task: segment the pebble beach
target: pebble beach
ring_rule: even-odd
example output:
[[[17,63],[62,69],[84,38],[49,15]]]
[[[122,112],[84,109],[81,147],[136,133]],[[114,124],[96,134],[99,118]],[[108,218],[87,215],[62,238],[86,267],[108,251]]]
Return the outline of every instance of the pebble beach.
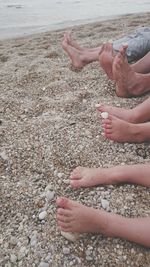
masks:
[[[130,109],[143,101],[150,95],[134,98],[124,99],[116,96],[114,83],[110,81],[96,62],[87,66],[81,71],[72,71],[69,59],[61,47],[64,31],[72,30],[73,36],[82,45],[88,47],[98,46],[105,42],[115,39],[124,34],[142,26],[149,26],[150,13],[144,13],[120,16],[116,19],[73,27],[62,30],[51,31],[18,38],[0,40],[0,174],[0,215],[0,266],[5,267],[67,267],[71,266],[82,267],[150,267],[150,250],[141,246],[118,238],[109,238],[102,235],[83,234],[73,243],[60,234],[56,221],[56,199],[60,196],[65,196],[91,207],[102,209],[128,217],[135,217],[150,216],[150,192],[148,188],[135,185],[113,185],[82,189],[72,189],[69,183],[70,172],[77,166],[94,167],[106,167],[118,165],[145,163],[150,162],[150,147],[149,143],[138,144],[118,143],[105,139],[102,133],[100,114],[96,111],[95,104],[102,103]]]

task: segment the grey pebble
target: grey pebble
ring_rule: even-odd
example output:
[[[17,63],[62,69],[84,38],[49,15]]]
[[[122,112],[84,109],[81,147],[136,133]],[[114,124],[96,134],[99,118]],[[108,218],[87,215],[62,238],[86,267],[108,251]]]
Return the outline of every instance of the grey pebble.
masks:
[[[42,261],[39,265],[39,267],[49,267],[49,263],[44,262]]]

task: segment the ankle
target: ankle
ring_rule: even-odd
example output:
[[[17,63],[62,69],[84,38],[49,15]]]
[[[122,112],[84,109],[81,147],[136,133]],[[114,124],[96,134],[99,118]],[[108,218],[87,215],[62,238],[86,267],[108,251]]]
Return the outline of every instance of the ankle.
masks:
[[[141,112],[138,111],[137,108],[133,108],[132,110],[131,108],[130,115],[130,122],[133,123],[137,123],[142,122],[140,120],[141,116]]]

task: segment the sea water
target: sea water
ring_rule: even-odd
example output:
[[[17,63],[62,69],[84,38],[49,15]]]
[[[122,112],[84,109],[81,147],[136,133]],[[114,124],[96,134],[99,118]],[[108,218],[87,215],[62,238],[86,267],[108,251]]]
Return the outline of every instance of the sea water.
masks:
[[[107,19],[114,16],[119,15],[150,11],[150,0],[133,0],[135,1],[127,0],[0,0],[0,38],[10,37],[29,34],[54,29],[59,29],[71,26]]]

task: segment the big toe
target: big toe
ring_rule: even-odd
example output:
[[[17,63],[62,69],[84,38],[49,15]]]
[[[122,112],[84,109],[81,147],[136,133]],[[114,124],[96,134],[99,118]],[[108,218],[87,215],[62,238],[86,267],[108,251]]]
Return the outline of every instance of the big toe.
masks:
[[[56,203],[59,207],[64,208],[70,207],[69,206],[69,199],[68,199],[65,197],[59,197],[61,198],[57,198]]]
[[[74,188],[78,188],[82,186],[82,181],[80,180],[72,180],[71,182],[70,180],[70,185]]]
[[[65,197],[61,197],[57,199],[56,202],[56,203],[59,207],[60,208],[66,209],[67,211],[67,209],[70,210],[75,206],[75,202]]]
[[[71,174],[70,177],[72,179],[80,179],[81,177],[82,167],[78,166],[80,167],[75,168]]]

